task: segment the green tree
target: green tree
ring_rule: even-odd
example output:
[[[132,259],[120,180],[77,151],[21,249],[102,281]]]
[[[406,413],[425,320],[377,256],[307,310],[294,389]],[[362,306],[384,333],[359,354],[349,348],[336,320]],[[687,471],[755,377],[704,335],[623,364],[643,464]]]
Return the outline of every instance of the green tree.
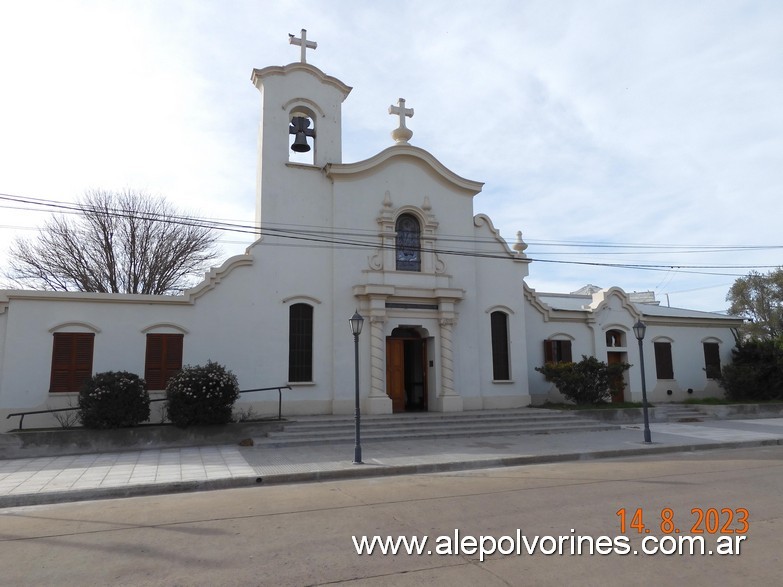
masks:
[[[728,313],[746,318],[750,322],[741,328],[742,332],[752,338],[761,339],[780,339],[783,335],[783,268],[778,268],[767,274],[761,274],[754,271],[743,277],[737,279],[728,292],[726,299],[731,303]]]
[[[721,375],[721,384],[726,391],[728,399],[736,401],[783,401],[783,344],[774,340],[748,340],[739,342],[736,348],[732,350],[732,363],[723,367]]]

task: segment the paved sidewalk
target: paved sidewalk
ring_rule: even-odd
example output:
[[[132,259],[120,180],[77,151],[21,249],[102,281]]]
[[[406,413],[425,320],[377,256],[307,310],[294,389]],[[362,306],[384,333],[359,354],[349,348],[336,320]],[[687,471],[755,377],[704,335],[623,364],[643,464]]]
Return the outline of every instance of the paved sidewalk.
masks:
[[[159,449],[65,456],[0,460],[0,507],[4,507],[246,486],[260,484],[301,482],[334,479],[473,469],[572,460],[751,446],[783,445],[783,418],[745,420],[723,420],[695,423],[651,424],[652,444],[643,443],[642,425],[628,425],[619,430],[528,435],[505,435],[428,440],[363,443],[363,465],[353,465],[354,444],[340,444],[278,448],[223,446]]]

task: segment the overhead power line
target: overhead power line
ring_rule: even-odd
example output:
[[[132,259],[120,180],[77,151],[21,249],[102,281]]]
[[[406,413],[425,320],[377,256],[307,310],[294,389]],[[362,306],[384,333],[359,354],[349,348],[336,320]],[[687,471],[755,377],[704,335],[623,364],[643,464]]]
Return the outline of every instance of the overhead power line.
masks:
[[[316,226],[248,223],[180,215],[163,215],[147,213],[139,216],[120,210],[110,208],[109,212],[119,217],[152,217],[157,221],[251,235],[255,238],[266,236],[286,239],[284,243],[264,243],[271,246],[292,246],[292,241],[300,241],[299,246],[317,246],[326,245],[336,248],[351,248],[358,247],[376,250],[385,248],[378,240],[378,230]],[[716,245],[657,245],[645,244],[534,240],[527,240],[528,244],[546,244],[550,246],[607,249],[618,249],[637,248],[637,251],[613,251],[602,254],[660,253],[715,252],[781,249],[783,245],[742,245],[738,246]],[[542,263],[589,266],[655,271],[667,271],[676,270],[681,273],[729,276],[741,276],[745,274],[718,272],[716,270],[745,269],[772,269],[779,265],[692,265],[664,263],[578,261],[529,257],[531,261]],[[70,214],[82,214],[91,207],[87,204],[18,196],[10,194],[0,194],[0,200],[13,204],[0,204],[0,208],[46,211]],[[508,259],[508,255],[478,251],[471,247],[496,242],[494,238],[477,238],[458,235],[439,234],[437,240],[439,244],[456,243],[464,246],[451,248],[439,245],[433,252],[444,255],[502,259]],[[567,254],[596,255],[598,251],[564,253],[537,252],[536,255]]]

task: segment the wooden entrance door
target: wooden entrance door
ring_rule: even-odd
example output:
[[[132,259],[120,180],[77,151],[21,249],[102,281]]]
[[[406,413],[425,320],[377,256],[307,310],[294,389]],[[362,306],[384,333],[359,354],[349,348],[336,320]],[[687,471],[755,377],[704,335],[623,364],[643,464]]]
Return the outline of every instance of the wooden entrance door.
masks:
[[[405,392],[404,339],[387,338],[386,352],[386,383],[387,395],[391,398],[393,411],[395,413],[405,411]]]
[[[624,375],[620,374],[610,381],[610,389],[612,390],[611,403],[620,403],[624,401],[624,388],[625,384],[624,379]],[[607,352],[607,364],[611,365],[625,362],[625,353],[619,352]]]
[[[387,338],[386,369],[386,384],[387,394],[392,401],[393,412],[416,411],[426,411],[428,407],[426,341],[413,330],[413,335],[407,333]]]

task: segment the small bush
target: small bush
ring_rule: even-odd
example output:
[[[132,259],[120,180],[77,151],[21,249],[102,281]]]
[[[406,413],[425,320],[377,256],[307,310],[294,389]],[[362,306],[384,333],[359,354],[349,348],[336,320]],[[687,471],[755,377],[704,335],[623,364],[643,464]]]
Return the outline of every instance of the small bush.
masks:
[[[178,373],[169,379],[166,390],[168,419],[177,426],[184,427],[195,425],[224,424],[232,421],[232,408],[240,393],[236,376],[220,364],[210,361],[204,366],[186,366]]]
[[[149,419],[150,411],[150,402],[144,381],[135,374],[123,371],[98,373],[86,381],[79,394],[79,416],[84,427],[96,429],[107,429],[134,426]]]
[[[609,365],[592,357],[583,356],[581,361],[577,363],[570,362],[564,363],[548,363],[541,367],[536,367],[535,370],[543,373],[547,381],[552,382],[565,397],[579,405],[597,404],[611,401],[612,391],[621,392],[624,387],[621,374],[631,366],[626,363],[620,363]]]

